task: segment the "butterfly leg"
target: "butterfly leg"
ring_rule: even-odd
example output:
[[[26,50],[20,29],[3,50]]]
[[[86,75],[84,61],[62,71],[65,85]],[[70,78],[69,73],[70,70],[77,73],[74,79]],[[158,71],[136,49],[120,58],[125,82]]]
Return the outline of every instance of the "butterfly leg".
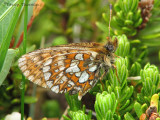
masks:
[[[120,80],[118,76],[117,68],[113,63],[112,66],[115,70],[116,72],[116,76],[120,84]]]
[[[106,75],[107,71],[104,71],[104,72],[100,78],[101,79],[99,79],[102,85],[102,88],[104,92],[104,85],[102,81],[103,77]]]
[[[114,54],[114,56],[120,58],[118,55]]]

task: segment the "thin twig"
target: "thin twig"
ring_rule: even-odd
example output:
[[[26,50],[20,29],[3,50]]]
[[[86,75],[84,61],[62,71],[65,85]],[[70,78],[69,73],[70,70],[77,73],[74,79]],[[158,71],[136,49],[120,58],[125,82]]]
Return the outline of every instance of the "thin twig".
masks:
[[[136,76],[134,77],[128,77],[127,80],[141,80],[141,76]]]
[[[64,120],[63,115],[67,115],[69,107],[69,104],[62,115],[62,118],[61,116],[60,120]]]

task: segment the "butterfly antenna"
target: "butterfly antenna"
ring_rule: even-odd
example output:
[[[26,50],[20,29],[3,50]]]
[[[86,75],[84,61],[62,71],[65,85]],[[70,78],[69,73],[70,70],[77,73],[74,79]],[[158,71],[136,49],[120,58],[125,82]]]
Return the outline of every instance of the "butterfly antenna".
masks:
[[[109,39],[110,37],[110,26],[112,13],[112,4],[110,4],[110,13],[109,26]]]
[[[119,78],[118,75],[117,67],[113,64],[112,65],[115,70],[116,76],[119,82],[120,83],[121,83]]]
[[[110,13],[109,26],[109,37],[107,37],[107,40],[110,41],[110,31],[111,25],[110,27],[112,13],[112,4],[110,4]]]

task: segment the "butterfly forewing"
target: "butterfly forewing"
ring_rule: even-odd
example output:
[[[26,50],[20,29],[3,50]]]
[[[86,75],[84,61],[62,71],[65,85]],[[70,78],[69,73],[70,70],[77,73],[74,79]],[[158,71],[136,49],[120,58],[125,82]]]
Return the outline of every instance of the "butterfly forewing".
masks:
[[[99,62],[95,62],[96,60],[97,52],[92,50],[88,48],[83,45],[83,47],[81,47],[77,45],[79,47],[74,47],[69,46],[69,47],[65,46],[46,48],[47,49],[42,49],[23,55],[19,60],[19,66],[26,78],[35,83],[43,87],[46,87],[57,93],[64,93],[69,91],[72,94],[78,93],[78,92],[82,94],[80,96],[84,95],[90,88],[94,86],[97,81],[99,73]],[[92,47],[91,44],[90,47]]]

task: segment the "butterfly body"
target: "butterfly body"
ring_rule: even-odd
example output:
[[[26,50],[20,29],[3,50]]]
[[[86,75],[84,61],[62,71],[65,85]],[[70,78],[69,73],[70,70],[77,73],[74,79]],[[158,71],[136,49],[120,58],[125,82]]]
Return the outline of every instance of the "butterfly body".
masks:
[[[113,63],[114,63],[114,51],[116,50],[117,46],[117,39],[112,42],[113,41],[110,41],[105,45],[97,43],[74,43],[67,45],[61,45],[59,46],[42,49],[37,50],[26,54],[21,57],[18,62],[19,67],[27,79],[41,86],[46,88],[50,88],[53,92],[58,93],[64,93],[69,92],[70,94],[74,94],[79,93],[78,98],[79,96],[79,99],[89,91],[97,82],[100,76],[100,70],[102,69],[106,72],[111,68]]]

